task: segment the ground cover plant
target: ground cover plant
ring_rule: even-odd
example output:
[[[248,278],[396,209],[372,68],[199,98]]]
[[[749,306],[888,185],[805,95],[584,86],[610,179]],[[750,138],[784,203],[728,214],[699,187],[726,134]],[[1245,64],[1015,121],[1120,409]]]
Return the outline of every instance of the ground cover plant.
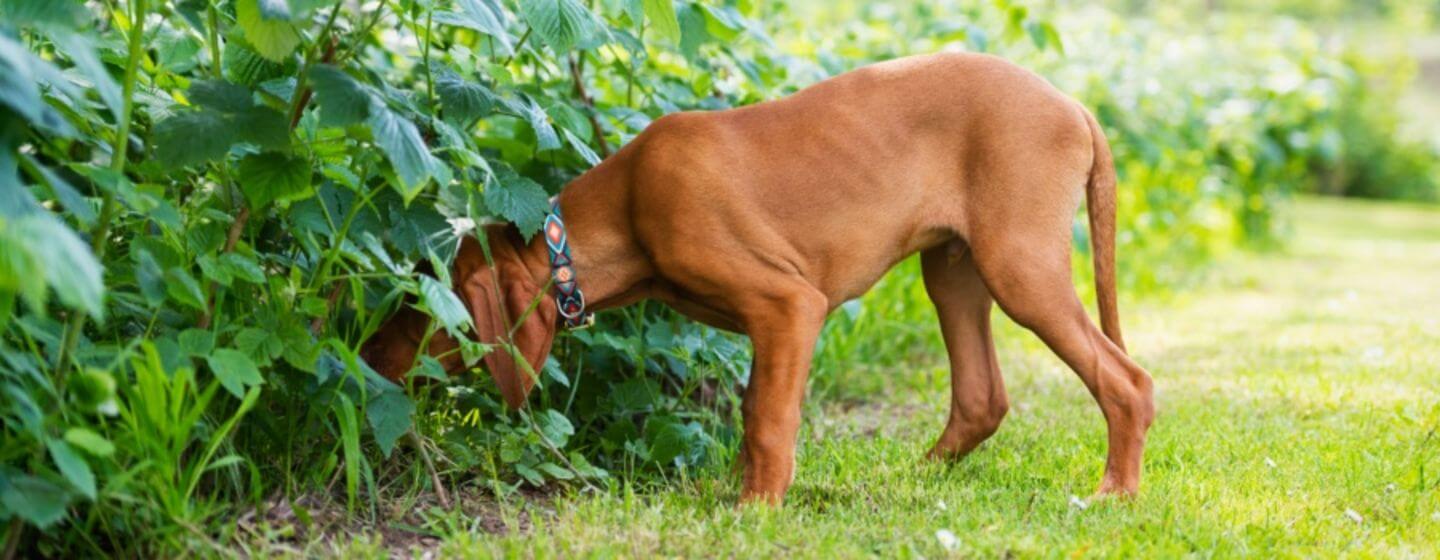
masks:
[[[432,360],[420,361],[403,388],[378,378],[355,353],[391,309],[415,304],[461,338],[472,327],[444,272],[457,240],[479,222],[503,219],[531,236],[540,225],[548,196],[667,112],[731,107],[771,99],[869,61],[948,48],[1000,53],[1036,69],[1091,106],[1111,136],[1121,177],[1121,267],[1130,293],[1158,293],[1196,280],[1195,270],[1239,245],[1277,245],[1290,237],[1282,211],[1291,192],[1314,190],[1424,199],[1437,196],[1434,148],[1395,139],[1394,83],[1374,56],[1324,39],[1301,24],[1218,16],[1207,29],[1181,30],[1092,10],[1069,10],[1022,3],[490,0],[0,0],[0,423],[0,514],[5,556],[225,554],[316,541],[335,525],[457,538],[483,520],[511,528],[548,521],[508,505],[538,491],[599,494],[598,507],[680,487],[721,496],[738,426],[736,403],[750,363],[745,339],[693,325],[652,303],[602,315],[599,327],[562,337],[527,410],[508,413],[478,371],[448,379]],[[934,362],[936,330],[913,263],[907,263],[862,301],[847,303],[830,321],[817,352],[811,408],[875,402],[907,387],[935,393],[934,376],[896,376],[896,370]],[[1051,457],[1096,456],[1090,437]],[[498,349],[472,342],[462,349],[468,362]],[[932,436],[908,432],[893,454]],[[1089,245],[1078,227],[1077,260]],[[824,495],[800,499],[824,510]]]

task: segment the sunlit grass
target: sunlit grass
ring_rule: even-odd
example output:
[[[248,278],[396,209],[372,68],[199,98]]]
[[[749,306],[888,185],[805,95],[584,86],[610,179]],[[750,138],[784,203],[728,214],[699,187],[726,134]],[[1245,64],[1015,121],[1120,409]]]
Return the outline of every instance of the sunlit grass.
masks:
[[[891,377],[884,390],[865,400],[846,389],[847,403],[817,403],[807,416],[796,482],[785,509],[735,508],[736,484],[723,468],[643,491],[619,488],[598,495],[570,494],[551,501],[513,504],[534,514],[533,529],[501,536],[464,531],[444,536],[443,554],[460,556],[679,555],[720,556],[984,556],[1328,555],[1343,554],[1431,557],[1440,552],[1440,444],[1433,434],[1440,421],[1440,307],[1440,211],[1395,205],[1309,200],[1297,204],[1296,243],[1285,253],[1239,257],[1218,267],[1206,286],[1165,304],[1131,303],[1126,314],[1132,349],[1156,377],[1161,413],[1151,433],[1144,493],[1134,501],[1088,502],[1103,461],[1103,422],[1080,383],[1028,335],[1002,319],[998,335],[1014,410],[999,434],[967,460],[951,466],[922,463],[919,457],[941,428],[947,404],[945,370],[939,349],[914,353],[918,367],[865,366],[868,374]],[[951,549],[936,534],[942,529],[956,535]]]

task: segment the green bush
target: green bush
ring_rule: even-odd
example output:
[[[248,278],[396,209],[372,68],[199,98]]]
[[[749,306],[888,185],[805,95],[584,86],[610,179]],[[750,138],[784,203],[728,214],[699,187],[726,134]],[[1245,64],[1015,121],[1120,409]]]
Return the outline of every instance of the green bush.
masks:
[[[449,487],[506,494],[521,486],[643,484],[725,462],[733,454],[739,389],[748,375],[749,349],[742,338],[697,326],[652,303],[603,315],[597,328],[562,337],[527,410],[507,413],[477,371],[448,378],[428,359],[402,388],[380,378],[355,356],[359,344],[404,300],[424,310],[455,308],[444,266],[469,224],[500,218],[533,235],[551,194],[666,112],[722,108],[774,98],[867,61],[952,47],[999,52],[1040,70],[1095,109],[1112,137],[1122,178],[1121,253],[1129,287],[1170,286],[1228,246],[1275,237],[1281,201],[1337,162],[1346,142],[1386,142],[1374,111],[1346,105],[1365,92],[1361,59],[1333,51],[1298,25],[1286,27],[1281,44],[1252,27],[1183,34],[1098,13],[1038,17],[1021,4],[916,4],[522,0],[383,0],[362,11],[332,0],[134,0],[95,5],[47,0],[0,0],[0,393],[0,517],[7,543],[40,553],[148,555],[220,548],[240,536],[228,517],[310,492],[333,496],[359,518],[377,519],[381,498]],[[835,314],[820,344],[815,377],[826,395],[861,374],[933,349],[934,329],[913,262]],[[469,319],[444,312],[434,327],[464,338]],[[1376,160],[1370,173],[1410,176],[1403,160]],[[462,348],[470,364],[492,348],[472,342]]]

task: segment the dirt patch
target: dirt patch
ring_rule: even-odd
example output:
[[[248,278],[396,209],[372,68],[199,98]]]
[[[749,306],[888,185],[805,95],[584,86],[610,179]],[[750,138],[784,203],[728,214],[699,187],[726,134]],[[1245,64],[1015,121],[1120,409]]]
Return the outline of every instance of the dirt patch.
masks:
[[[432,493],[410,496],[387,496],[377,501],[377,510],[373,516],[367,514],[368,503],[357,504],[354,514],[348,512],[343,498],[319,493],[308,494],[292,499],[281,497],[271,498],[259,507],[248,510],[237,519],[238,539],[253,543],[258,549],[251,552],[265,556],[321,556],[334,554],[358,542],[383,552],[390,558],[436,558],[444,534],[462,530],[493,535],[525,534],[533,530],[535,517],[553,517],[552,505],[556,490],[552,488],[523,489],[503,503],[484,489],[473,488],[455,493],[448,508]]]

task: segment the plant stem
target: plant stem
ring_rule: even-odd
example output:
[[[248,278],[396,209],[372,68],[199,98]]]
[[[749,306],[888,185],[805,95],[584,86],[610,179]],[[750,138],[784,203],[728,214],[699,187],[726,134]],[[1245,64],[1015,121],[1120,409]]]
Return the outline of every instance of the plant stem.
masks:
[[[128,37],[128,58],[124,73],[121,114],[116,116],[117,130],[112,149],[111,169],[122,174],[126,163],[133,106],[133,98],[140,60],[143,53],[144,20],[147,14],[147,0],[134,0],[131,4],[132,12]],[[91,236],[91,245],[97,261],[103,262],[109,247],[107,241],[118,204],[114,190],[102,190],[102,208]],[[57,372],[66,370],[87,319],[86,313],[74,313],[67,324],[56,364]]]
[[[219,0],[212,0],[209,4],[207,9],[208,21],[207,32],[210,49],[212,70],[213,76],[217,79],[223,79],[221,49],[219,41],[219,19],[218,10],[216,5]]]

